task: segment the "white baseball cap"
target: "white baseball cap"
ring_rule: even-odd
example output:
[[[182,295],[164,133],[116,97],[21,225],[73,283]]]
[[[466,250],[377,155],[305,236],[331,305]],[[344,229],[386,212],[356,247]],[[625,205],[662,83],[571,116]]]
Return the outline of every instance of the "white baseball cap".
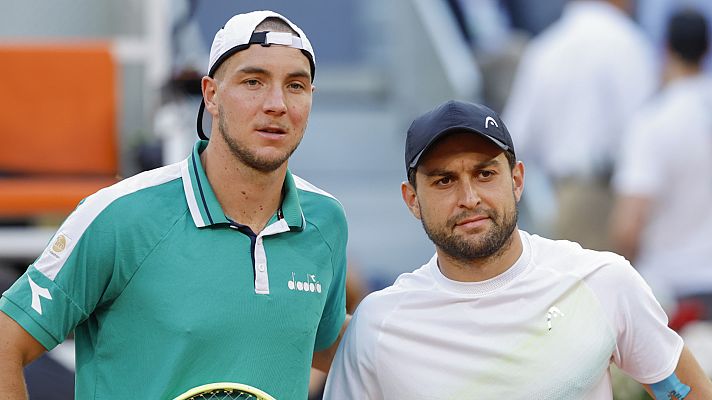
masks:
[[[211,48],[208,69],[208,76],[213,77],[219,66],[228,58],[238,52],[246,49],[253,44],[257,44],[265,46],[276,45],[287,46],[301,50],[309,61],[311,70],[311,78],[313,82],[315,70],[315,58],[313,49],[310,42],[302,30],[296,25],[280,14],[269,10],[264,10],[235,15],[216,33]],[[299,36],[286,32],[255,32],[256,27],[266,19],[271,17],[277,18],[288,24]],[[198,113],[197,126],[198,134],[201,139],[207,139],[202,128],[202,122],[205,105],[202,100]]]

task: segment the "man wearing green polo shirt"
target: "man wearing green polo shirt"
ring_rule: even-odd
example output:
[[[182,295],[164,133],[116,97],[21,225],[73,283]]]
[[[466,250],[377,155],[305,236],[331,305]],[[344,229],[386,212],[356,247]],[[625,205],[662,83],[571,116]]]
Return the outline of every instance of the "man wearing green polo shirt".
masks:
[[[208,75],[202,79],[203,102],[199,114],[199,134],[206,139],[200,126],[204,109],[213,117],[210,140],[200,140],[187,160],[128,178],[85,199],[62,225],[45,250],[0,300],[0,400],[26,398],[21,368],[75,331],[77,354],[76,398],[86,399],[170,399],[191,388],[214,382],[236,382],[256,387],[279,399],[306,399],[309,373],[314,353],[326,350],[335,342],[345,318],[346,223],[342,207],[332,196],[290,173],[286,162],[303,137],[311,107],[315,58],[310,42],[298,27],[279,14],[263,11],[234,16],[216,35],[211,50]]]

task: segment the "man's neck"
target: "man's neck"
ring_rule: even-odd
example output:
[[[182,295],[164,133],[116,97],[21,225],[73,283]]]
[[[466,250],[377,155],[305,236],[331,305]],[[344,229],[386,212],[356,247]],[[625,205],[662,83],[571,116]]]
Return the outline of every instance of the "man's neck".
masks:
[[[687,63],[679,59],[671,57],[665,67],[663,78],[664,84],[668,85],[678,80],[695,76],[701,73],[702,68],[699,64]]]
[[[452,257],[437,248],[438,262],[439,268],[444,276],[454,281],[465,282],[478,282],[490,279],[500,275],[513,266],[522,254],[523,250],[522,241],[518,229],[515,229],[509,239],[499,251],[489,257],[475,260],[460,260]]]
[[[262,172],[246,166],[227,150],[222,152],[217,146],[209,146],[201,153],[200,158],[208,179],[216,197],[227,217],[241,224],[249,226],[256,234],[264,228],[281,204],[282,198],[282,189],[287,169],[287,163],[272,172]]]

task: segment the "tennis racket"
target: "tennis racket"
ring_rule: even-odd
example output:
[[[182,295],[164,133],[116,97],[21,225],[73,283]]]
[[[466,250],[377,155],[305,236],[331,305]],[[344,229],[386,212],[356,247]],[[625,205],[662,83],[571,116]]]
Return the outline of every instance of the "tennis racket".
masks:
[[[275,400],[272,396],[256,388],[242,384],[227,382],[220,382],[199,386],[189,390],[175,398],[174,400],[208,400],[212,399],[219,400],[231,400],[235,399],[248,400]]]

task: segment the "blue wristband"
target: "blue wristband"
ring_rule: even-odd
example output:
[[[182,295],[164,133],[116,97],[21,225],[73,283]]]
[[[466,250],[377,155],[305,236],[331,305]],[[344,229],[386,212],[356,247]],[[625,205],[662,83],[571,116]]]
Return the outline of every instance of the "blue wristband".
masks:
[[[682,383],[674,373],[671,376],[660,382],[650,385],[656,400],[671,400],[669,399],[683,400],[690,392],[690,387]]]

